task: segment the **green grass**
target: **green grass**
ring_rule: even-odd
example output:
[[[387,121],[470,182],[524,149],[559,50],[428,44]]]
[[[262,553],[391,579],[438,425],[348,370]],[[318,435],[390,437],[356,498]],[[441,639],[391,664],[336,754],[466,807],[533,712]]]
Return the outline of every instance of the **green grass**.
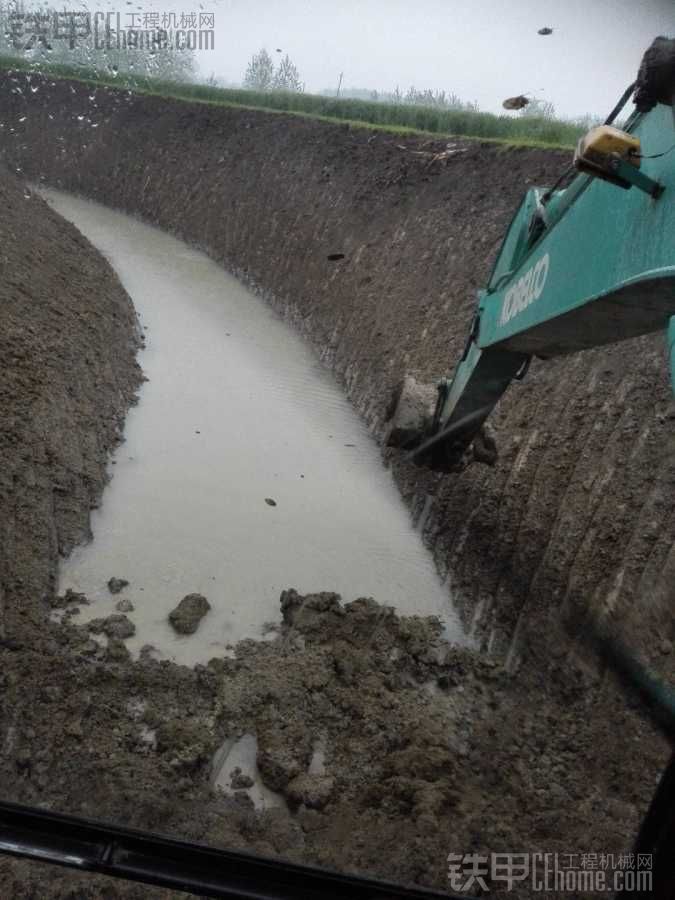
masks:
[[[575,145],[582,132],[578,125],[554,119],[510,116],[464,110],[448,110],[404,104],[398,105],[349,99],[340,99],[308,94],[251,91],[242,89],[219,88],[203,84],[164,81],[157,79],[126,74],[115,76],[79,66],[58,64],[38,65],[22,59],[0,56],[0,67],[44,72],[52,76],[129,89],[139,93],[227,106],[238,106],[287,113],[381,129],[401,134],[420,133],[432,136],[458,136],[511,144],[569,148]]]

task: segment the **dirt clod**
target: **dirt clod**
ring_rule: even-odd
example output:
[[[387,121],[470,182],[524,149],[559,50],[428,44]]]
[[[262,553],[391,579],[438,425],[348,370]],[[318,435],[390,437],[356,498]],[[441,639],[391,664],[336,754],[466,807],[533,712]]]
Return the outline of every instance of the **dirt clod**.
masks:
[[[203,595],[196,593],[192,593],[184,597],[173,611],[169,613],[168,620],[177,633],[186,635],[195,633],[202,619],[211,608],[207,600]]]
[[[113,614],[106,618],[91,620],[87,625],[88,630],[96,635],[102,633],[110,638],[123,640],[133,636],[136,630],[135,626],[127,616],[123,614]]]
[[[328,803],[333,793],[335,786],[334,778],[326,776],[307,774],[301,774],[293,779],[286,787],[284,792],[291,803],[297,806],[301,804],[310,809],[322,810]]]
[[[129,581],[122,578],[111,577],[107,583],[110,593],[115,594],[120,593],[123,589],[129,585]]]
[[[51,607],[57,609],[64,609],[73,604],[81,605],[82,604],[88,604],[89,601],[85,594],[73,591],[72,589],[67,589],[63,595],[50,597],[49,600]]]
[[[241,768],[237,767],[230,773],[230,784],[233,790],[245,790],[251,788],[255,783],[253,778],[248,775],[242,773]]]
[[[131,656],[123,640],[114,637],[109,640],[106,650],[106,658],[114,662],[127,662]]]
[[[134,605],[129,598],[123,598],[115,604],[115,608],[120,612],[125,613],[134,611]]]

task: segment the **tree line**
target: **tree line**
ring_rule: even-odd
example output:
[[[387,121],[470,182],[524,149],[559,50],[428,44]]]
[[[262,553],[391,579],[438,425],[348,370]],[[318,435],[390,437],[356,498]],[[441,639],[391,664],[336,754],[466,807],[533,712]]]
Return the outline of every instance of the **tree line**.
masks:
[[[127,46],[125,31],[116,32],[112,30],[107,34],[98,36],[98,42],[111,45],[97,47],[90,20],[77,20],[79,29],[72,41],[57,32],[53,13],[26,6],[22,0],[10,0],[9,4],[0,2],[0,55],[19,58],[36,63],[43,62],[64,65],[73,65],[105,75],[148,76],[170,81],[188,81],[194,79],[197,67],[194,51],[188,49],[156,48]]]
[[[276,66],[267,50],[263,48],[251,58],[246,70],[243,83],[244,87],[253,90],[264,91],[304,92],[304,87],[298,70],[287,53]]]

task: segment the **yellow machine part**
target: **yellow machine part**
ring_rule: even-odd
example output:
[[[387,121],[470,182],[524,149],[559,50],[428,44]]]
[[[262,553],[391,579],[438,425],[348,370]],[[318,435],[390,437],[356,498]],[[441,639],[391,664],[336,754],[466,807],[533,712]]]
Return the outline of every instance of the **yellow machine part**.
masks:
[[[574,161],[579,168],[584,168],[584,163],[589,164],[593,167],[603,167],[603,163],[613,156],[618,156],[639,168],[641,144],[639,138],[608,125],[601,125],[589,131],[578,143]]]

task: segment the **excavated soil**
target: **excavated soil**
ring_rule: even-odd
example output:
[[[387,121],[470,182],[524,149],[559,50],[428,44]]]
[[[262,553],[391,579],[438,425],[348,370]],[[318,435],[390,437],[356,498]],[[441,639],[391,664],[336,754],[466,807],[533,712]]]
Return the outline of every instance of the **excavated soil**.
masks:
[[[132,664],[121,641],[100,646],[72,615],[51,623],[56,558],[88,535],[88,510],[100,501],[106,462],[141,379],[133,357],[138,338],[131,304],[108,266],[82,237],[10,175],[0,179],[2,396],[0,408],[2,587],[0,796],[222,845],[444,888],[448,852],[621,852],[628,850],[669,750],[582,643],[586,616],[604,611],[655,672],[672,680],[673,437],[675,433],[662,338],[650,338],[537,367],[501,404],[496,420],[502,454],[495,470],[475,465],[452,477],[410,470],[394,453],[388,459],[415,514],[426,508],[425,532],[469,619],[475,615],[488,655],[446,646],[434,621],[402,617],[365,599],[343,607],[334,595],[281,595],[282,624],[276,640],[238,644],[235,656],[188,670],[150,656]],[[459,352],[474,301],[516,200],[529,182],[551,182],[564,162],[561,154],[454,141],[449,155],[444,142],[426,142],[257,112],[199,106],[40,80],[28,91],[25,76],[7,76],[0,85],[5,159],[14,170],[141,215],[201,247],[254,284],[311,339],[377,435],[382,433],[392,392],[406,370],[426,380],[445,372]],[[0,892],[7,897],[167,897],[169,893],[17,862],[0,858]],[[226,739],[255,733],[264,783],[285,797],[289,805],[258,814],[241,794],[228,798],[212,788],[211,756]],[[310,773],[315,742],[326,744],[325,775]]]

